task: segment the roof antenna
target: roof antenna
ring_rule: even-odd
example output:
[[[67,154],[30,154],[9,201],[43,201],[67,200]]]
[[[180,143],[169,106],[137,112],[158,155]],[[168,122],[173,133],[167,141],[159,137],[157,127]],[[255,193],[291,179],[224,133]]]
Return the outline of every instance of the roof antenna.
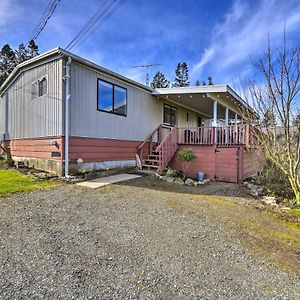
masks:
[[[161,65],[163,64],[155,63],[154,64],[150,64],[140,65],[130,67],[132,68],[146,68],[146,84],[148,87],[149,83],[149,68],[155,66]]]

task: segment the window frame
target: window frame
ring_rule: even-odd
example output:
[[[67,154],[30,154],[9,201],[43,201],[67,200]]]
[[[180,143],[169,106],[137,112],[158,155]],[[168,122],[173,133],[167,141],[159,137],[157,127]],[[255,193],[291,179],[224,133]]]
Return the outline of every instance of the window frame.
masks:
[[[36,80],[31,83],[31,92],[30,90],[31,96],[31,100],[35,100],[43,97],[47,95],[48,95],[49,91],[49,85],[48,74],[47,74],[43,76],[42,76]],[[39,84],[43,79],[46,79],[47,85],[46,93],[40,96],[39,97],[39,93],[40,89]],[[36,93],[35,97],[33,97],[32,88],[32,87],[35,83],[36,87]]]
[[[40,98],[44,96],[48,95],[48,75],[45,75],[41,77],[37,80],[38,86],[38,98]],[[39,95],[40,91],[40,82],[41,82],[45,79],[46,81],[46,93],[42,95]]]
[[[164,103],[163,116],[163,124],[166,126],[173,127],[177,126],[178,120],[178,108],[174,106]],[[171,111],[175,109],[176,112],[175,117],[175,122],[174,126],[173,124],[166,123],[165,120],[165,108],[167,107],[171,108]],[[172,119],[172,116],[171,117]]]
[[[127,117],[128,107],[128,92],[127,88],[100,78],[97,78],[97,111],[103,112],[111,114],[120,116]],[[112,111],[109,111],[102,109],[99,108],[99,83],[100,81],[112,85]],[[122,89],[126,91],[126,96],[125,100],[126,106],[126,110],[125,114],[116,112],[114,111],[115,109],[114,104],[115,106],[115,86]]]

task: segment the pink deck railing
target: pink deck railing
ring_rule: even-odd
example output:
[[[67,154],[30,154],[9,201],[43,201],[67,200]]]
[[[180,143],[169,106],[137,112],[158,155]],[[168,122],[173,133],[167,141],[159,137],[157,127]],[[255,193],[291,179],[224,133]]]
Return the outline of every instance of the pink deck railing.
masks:
[[[232,125],[228,126],[208,127],[199,127],[177,128],[178,132],[178,144],[195,145],[212,145],[229,146],[240,145],[251,146],[255,141],[255,128],[250,125],[246,124],[244,125]]]
[[[177,127],[173,127],[168,134],[161,143],[156,149],[155,151],[158,153],[159,157],[159,166],[158,170],[161,171],[165,169],[178,149],[178,132]]]

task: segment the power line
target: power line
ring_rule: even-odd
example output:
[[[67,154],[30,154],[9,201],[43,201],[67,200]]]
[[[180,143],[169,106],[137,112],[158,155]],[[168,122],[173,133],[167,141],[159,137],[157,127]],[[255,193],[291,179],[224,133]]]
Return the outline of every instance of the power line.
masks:
[[[29,41],[31,40],[35,40],[40,34],[45,27],[47,23],[53,14],[60,0],[50,0],[50,1],[41,17],[35,27],[30,36]]]
[[[111,0],[106,0],[104,4],[100,7],[94,15],[86,24],[81,30],[66,47],[66,50],[70,50],[74,48],[79,42],[84,40],[89,32],[97,22],[102,21],[110,16],[122,5],[123,5],[126,0],[121,0],[117,1]],[[89,33],[91,34],[93,31]]]
[[[76,46],[79,42],[84,37],[97,21],[101,21],[101,16],[103,20],[112,15],[120,6],[124,4],[127,0],[122,0],[116,1],[114,6],[109,6],[105,8],[106,4],[115,0],[107,0],[104,4],[104,5],[100,7],[96,13],[88,22],[84,27],[73,39],[68,45],[65,49],[69,51]],[[48,71],[56,64],[50,64],[46,69],[41,71],[38,75],[38,77],[40,76],[47,71]],[[18,87],[20,88],[16,88],[13,90],[18,90],[22,89],[27,92],[31,94],[31,91],[27,90],[23,87]],[[27,86],[26,85],[31,83],[31,80],[28,80],[28,82],[24,83],[23,86]],[[101,11],[104,9],[104,12]],[[59,3],[60,0],[58,0]]]

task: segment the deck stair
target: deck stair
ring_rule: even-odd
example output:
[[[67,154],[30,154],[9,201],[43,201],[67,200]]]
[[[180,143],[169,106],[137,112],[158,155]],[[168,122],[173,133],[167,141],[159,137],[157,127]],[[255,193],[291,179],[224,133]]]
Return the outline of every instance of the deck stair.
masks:
[[[143,160],[142,167],[145,168],[157,170],[159,169],[159,165],[160,161],[159,158],[159,154],[156,150],[156,148],[153,148],[151,154],[148,155],[146,159]]]
[[[166,136],[162,139],[162,131],[163,127],[161,124],[139,147],[139,154],[142,161],[142,167],[146,169],[150,169],[159,171],[163,171],[171,160],[177,150],[178,146],[177,135],[177,127],[168,128],[169,131]],[[147,156],[142,154],[147,151]]]

